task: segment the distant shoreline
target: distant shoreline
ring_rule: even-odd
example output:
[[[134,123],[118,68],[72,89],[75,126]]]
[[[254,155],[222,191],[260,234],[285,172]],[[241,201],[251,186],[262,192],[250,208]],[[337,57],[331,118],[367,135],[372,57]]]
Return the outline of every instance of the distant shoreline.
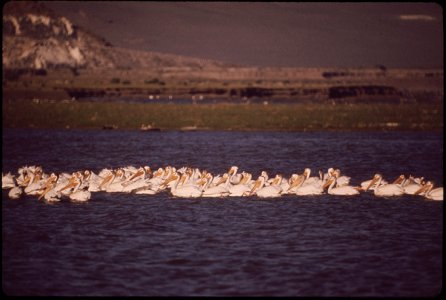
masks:
[[[208,98],[235,101],[243,101],[258,98],[268,101],[279,99],[287,99],[291,102],[338,101],[348,100],[363,101],[387,100],[396,101],[443,101],[444,94],[443,81],[443,69],[401,69],[371,68],[342,69],[318,68],[221,68],[204,69],[196,68],[132,69],[70,69],[66,68],[42,70],[26,69],[3,69],[3,100],[36,99],[62,100],[103,99],[135,98],[151,100],[189,99],[198,102]]]
[[[141,130],[142,126],[150,126],[160,131],[180,130],[186,128],[190,131],[222,131],[375,131],[443,131],[443,103],[373,104],[362,104],[342,103],[334,105],[308,104],[222,104],[133,104],[114,102],[81,102],[77,101],[63,102],[3,101],[2,128],[45,128],[135,130]]]

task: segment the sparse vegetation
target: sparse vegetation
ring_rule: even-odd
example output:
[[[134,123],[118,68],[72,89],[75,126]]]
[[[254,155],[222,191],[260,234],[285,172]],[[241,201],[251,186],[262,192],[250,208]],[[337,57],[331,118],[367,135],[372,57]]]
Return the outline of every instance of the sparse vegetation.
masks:
[[[3,128],[27,128],[31,127],[46,128],[101,128],[106,124],[115,124],[120,129],[139,129],[142,124],[156,123],[162,130],[176,130],[185,126],[196,126],[213,130],[268,130],[291,131],[320,130],[443,130],[443,104],[338,104],[334,105],[302,104],[281,105],[277,104],[205,104],[199,105],[165,104],[139,104],[110,102],[106,103],[82,102],[48,102],[17,101],[3,103]]]

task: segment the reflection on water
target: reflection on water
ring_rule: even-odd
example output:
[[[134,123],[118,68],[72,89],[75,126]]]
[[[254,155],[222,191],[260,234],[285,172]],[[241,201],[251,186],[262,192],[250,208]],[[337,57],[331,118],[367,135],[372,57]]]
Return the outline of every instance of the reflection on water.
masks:
[[[261,200],[255,197],[247,198],[178,200],[166,193],[146,195],[94,193],[90,202],[79,204],[63,201],[52,206],[39,202],[34,197],[24,197],[17,201],[7,200],[7,194],[3,191],[2,212],[2,252],[3,290],[10,295],[125,295],[161,296],[216,295],[317,296],[429,296],[437,294],[442,286],[442,235],[443,203],[406,196],[389,199],[375,197],[367,192],[353,198],[325,195],[314,197],[298,197],[289,195],[273,200]],[[401,174],[421,176],[439,183],[443,183],[443,139],[441,133],[306,133],[248,132],[169,132],[46,130],[31,130],[7,130],[3,131],[2,172],[14,172],[23,165],[42,165],[45,172],[67,172],[90,169],[96,172],[103,168],[148,165],[153,169],[171,164],[176,167],[192,166],[222,174],[233,164],[257,177],[262,170],[287,176],[308,167],[314,171],[335,167],[352,177],[352,184],[357,184],[379,172],[391,180]]]

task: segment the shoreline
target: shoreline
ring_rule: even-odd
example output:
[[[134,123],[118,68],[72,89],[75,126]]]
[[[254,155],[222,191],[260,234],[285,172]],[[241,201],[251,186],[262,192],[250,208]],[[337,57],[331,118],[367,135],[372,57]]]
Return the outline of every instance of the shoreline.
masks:
[[[364,104],[340,103],[335,105],[307,104],[220,104],[163,104],[117,103],[111,102],[105,103],[72,101],[68,102],[41,102],[23,101],[11,102],[3,101],[3,107],[2,124],[4,128],[45,128],[78,129],[129,130],[137,130],[141,131],[142,125],[153,127],[160,131],[183,130],[183,132],[206,131],[266,131],[289,132],[336,131],[443,131],[443,103]]]

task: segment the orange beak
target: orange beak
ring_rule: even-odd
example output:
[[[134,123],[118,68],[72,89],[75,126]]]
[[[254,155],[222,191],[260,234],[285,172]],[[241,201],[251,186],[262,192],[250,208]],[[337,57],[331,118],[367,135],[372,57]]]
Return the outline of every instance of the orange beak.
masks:
[[[366,191],[379,180],[378,179],[377,177],[374,177],[371,181],[370,183],[365,190]]]
[[[333,178],[329,178],[323,186],[322,189],[324,190],[330,186],[334,180]]]
[[[76,186],[76,179],[75,177],[71,177],[68,184],[59,191],[62,191],[66,189],[71,188]]]
[[[101,188],[108,182],[113,178],[113,175],[111,174],[106,177],[104,179],[100,185],[99,184],[99,188]]]

